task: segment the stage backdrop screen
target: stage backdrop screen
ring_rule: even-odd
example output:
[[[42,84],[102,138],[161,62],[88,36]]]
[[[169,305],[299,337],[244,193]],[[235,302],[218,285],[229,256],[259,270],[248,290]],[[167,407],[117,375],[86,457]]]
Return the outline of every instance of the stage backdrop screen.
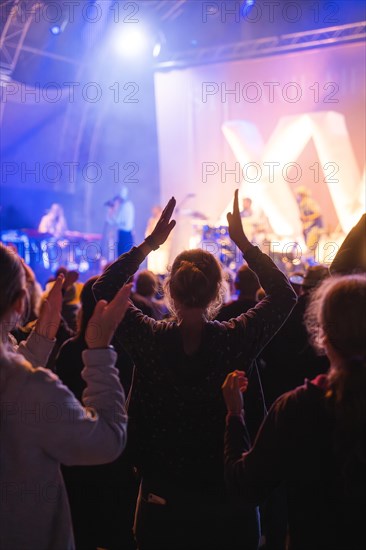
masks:
[[[264,210],[275,234],[285,238],[301,237],[301,223],[294,190],[301,185],[306,186],[321,207],[326,231],[347,232],[364,210],[365,82],[363,75],[365,63],[364,44],[348,44],[281,55],[215,64],[157,73],[155,77],[162,196],[164,200],[175,194],[180,209],[179,216],[193,223],[222,224],[234,190],[240,188],[241,197],[248,196]],[[186,235],[180,246],[188,246]]]

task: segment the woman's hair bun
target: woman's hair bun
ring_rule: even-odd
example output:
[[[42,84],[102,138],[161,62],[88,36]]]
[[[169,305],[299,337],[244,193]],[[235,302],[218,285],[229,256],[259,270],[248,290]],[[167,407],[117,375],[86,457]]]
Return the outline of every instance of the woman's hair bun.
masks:
[[[208,309],[212,302],[221,302],[221,292],[222,273],[221,268],[215,257],[211,254],[199,249],[186,251],[177,256],[172,267],[170,276],[167,282],[168,292],[173,300],[186,307]]]

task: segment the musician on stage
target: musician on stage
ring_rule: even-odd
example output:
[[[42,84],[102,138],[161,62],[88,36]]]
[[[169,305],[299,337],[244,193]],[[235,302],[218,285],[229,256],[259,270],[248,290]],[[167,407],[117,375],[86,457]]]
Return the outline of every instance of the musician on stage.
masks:
[[[122,186],[120,193],[110,201],[107,202],[108,209],[106,219],[106,226],[112,229],[117,229],[118,249],[118,256],[130,250],[133,245],[133,234],[135,210],[134,206],[131,200],[128,199],[128,190],[126,186]]]
[[[39,233],[47,233],[58,239],[64,236],[67,230],[67,223],[62,206],[57,203],[53,203],[50,209],[41,219],[38,229]]]
[[[320,231],[323,226],[323,221],[319,204],[312,198],[310,189],[304,186],[301,186],[295,189],[296,199],[298,203],[300,212],[300,217],[302,224],[304,237],[307,248],[310,250],[319,242]]]
[[[262,209],[253,207],[252,201],[249,197],[245,197],[242,202],[242,209],[240,213],[241,218],[244,231],[248,238],[252,243],[253,239],[256,243],[256,244],[260,244],[264,239],[265,241],[265,236],[269,230],[269,226],[268,221]]]

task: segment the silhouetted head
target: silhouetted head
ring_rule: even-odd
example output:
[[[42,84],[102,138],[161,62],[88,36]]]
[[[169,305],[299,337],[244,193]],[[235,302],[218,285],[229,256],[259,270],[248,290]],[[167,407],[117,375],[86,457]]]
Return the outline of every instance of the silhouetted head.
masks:
[[[249,298],[255,300],[257,291],[260,289],[260,284],[258,278],[254,272],[246,265],[242,265],[237,272],[235,280],[235,287],[238,292],[242,295]]]
[[[317,287],[325,279],[330,276],[329,270],[326,266],[320,265],[309,266],[303,278],[302,285],[302,291],[305,292],[311,291]]]
[[[326,279],[314,290],[306,315],[306,324],[313,343],[317,349],[326,351],[328,355],[334,353],[336,364],[341,368],[345,368],[352,363],[366,361],[366,315],[365,311],[366,295],[366,275],[351,275],[342,277],[331,277]]]
[[[64,266],[60,266],[55,272],[55,280],[60,274],[64,275],[65,278],[68,272],[67,268]]]
[[[340,487],[351,496],[359,491],[359,486],[355,481],[358,472],[364,469],[365,455],[366,395],[366,314],[365,310],[366,294],[366,274],[327,278],[318,288],[313,291],[305,319],[309,333],[314,345],[320,350],[325,351],[330,361],[330,368],[327,378],[327,387],[326,396],[330,411],[333,411],[335,426],[332,436],[334,448],[343,478]]]
[[[165,283],[165,289],[171,308],[176,314],[179,312],[180,306],[187,309],[194,308],[202,309],[207,317],[213,318],[221,305],[224,290],[223,287],[223,277],[222,270],[219,263],[213,255],[201,249],[194,249],[185,251],[178,255],[174,261],[169,275]]]
[[[156,294],[158,287],[158,281],[156,275],[152,272],[148,270],[143,270],[138,273],[135,283],[136,292],[144,297],[152,297]]]

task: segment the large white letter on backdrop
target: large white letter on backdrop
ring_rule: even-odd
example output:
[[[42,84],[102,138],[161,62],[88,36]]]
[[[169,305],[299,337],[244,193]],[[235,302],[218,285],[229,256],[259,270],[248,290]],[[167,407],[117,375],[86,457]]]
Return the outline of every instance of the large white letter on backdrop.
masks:
[[[259,202],[270,222],[275,233],[283,237],[298,237],[302,232],[297,203],[288,183],[284,177],[283,168],[286,164],[297,160],[311,138],[314,142],[321,166],[333,163],[337,166],[337,173],[325,171],[324,175],[342,230],[347,234],[365,210],[365,175],[362,179],[356,160],[347,129],[344,116],[333,111],[328,111],[284,117],[280,119],[269,141],[265,144],[262,136],[256,125],[244,120],[228,121],[222,125],[222,130],[238,161],[242,167],[252,162],[258,163],[262,170],[262,179],[256,183],[243,181],[239,190],[242,196],[249,195]],[[230,202],[220,219],[224,220],[227,212],[232,208]]]

